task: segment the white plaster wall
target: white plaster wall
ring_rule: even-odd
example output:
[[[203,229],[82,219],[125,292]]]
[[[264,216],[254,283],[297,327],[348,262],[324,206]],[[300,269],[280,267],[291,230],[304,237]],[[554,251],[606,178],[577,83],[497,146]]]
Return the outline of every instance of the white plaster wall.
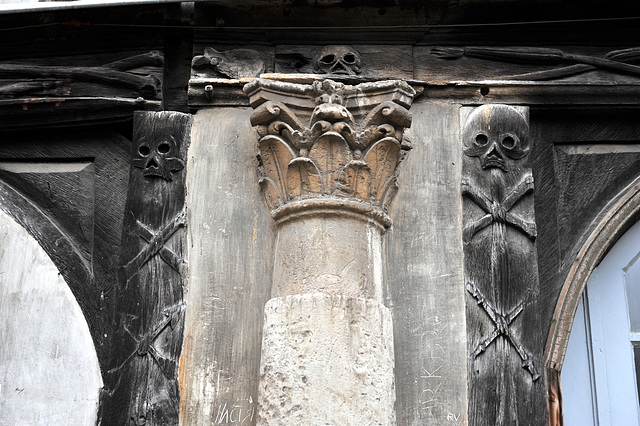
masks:
[[[50,258],[33,237],[7,214],[0,211],[0,426],[37,425],[92,425],[96,424],[99,393],[102,383],[96,352],[83,314],[72,293]]]

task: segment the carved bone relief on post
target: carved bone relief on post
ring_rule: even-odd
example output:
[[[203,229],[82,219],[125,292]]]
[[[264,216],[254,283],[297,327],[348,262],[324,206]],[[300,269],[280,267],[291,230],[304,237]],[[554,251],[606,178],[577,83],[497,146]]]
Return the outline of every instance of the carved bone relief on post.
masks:
[[[134,148],[127,200],[120,259],[119,280],[118,322],[113,339],[114,343],[110,369],[106,372],[105,391],[109,396],[105,400],[105,415],[102,420],[106,424],[177,424],[180,401],[178,379],[178,369],[183,343],[184,315],[184,300],[183,289],[186,283],[186,239],[185,174],[183,170],[187,154],[192,117],[187,114],[165,111],[137,113],[134,120]]]
[[[542,384],[540,369],[542,346],[536,329],[539,321],[537,310],[538,281],[535,239],[537,235],[533,206],[534,183],[528,156],[530,152],[528,108],[503,105],[486,105],[473,109],[463,108],[463,169],[462,186],[464,223],[463,234],[465,261],[465,287],[467,291],[467,322],[469,353],[469,379],[470,419],[472,424],[494,424],[517,421],[525,424],[537,410],[544,410],[545,393]],[[472,419],[474,413],[485,412],[481,419]],[[486,391],[487,386],[496,388],[495,395]]]

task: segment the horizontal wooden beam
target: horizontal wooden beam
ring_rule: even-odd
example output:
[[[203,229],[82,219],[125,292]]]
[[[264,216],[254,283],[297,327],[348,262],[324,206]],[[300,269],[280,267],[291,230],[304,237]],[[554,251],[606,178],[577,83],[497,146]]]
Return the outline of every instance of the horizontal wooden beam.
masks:
[[[493,80],[471,81],[430,81],[411,79],[406,81],[425,99],[469,105],[477,105],[489,103],[554,106],[581,105],[635,105],[640,106],[640,84],[589,84],[546,82],[521,82]],[[248,106],[248,99],[242,92],[242,86],[252,79],[196,79],[189,81],[189,106],[194,109],[217,106]],[[306,84],[328,77],[324,75],[297,74],[262,74],[261,78],[301,84]],[[356,76],[330,76],[349,85],[376,80],[372,78]]]
[[[70,98],[36,98],[6,99],[0,100],[0,126],[5,129],[41,126],[45,127],[50,126],[70,125],[75,124],[82,125],[94,122],[122,121],[132,119],[134,111],[139,110],[155,111],[161,109],[161,101],[150,101],[140,98],[78,97]]]

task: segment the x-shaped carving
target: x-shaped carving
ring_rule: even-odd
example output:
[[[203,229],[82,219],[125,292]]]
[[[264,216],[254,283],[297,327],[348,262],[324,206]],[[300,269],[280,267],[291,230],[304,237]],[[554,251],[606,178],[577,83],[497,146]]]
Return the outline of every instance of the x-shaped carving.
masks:
[[[489,304],[484,296],[474,283],[467,281],[466,286],[467,291],[477,300],[478,305],[480,305],[494,324],[494,330],[481,341],[473,352],[474,359],[486,350],[497,337],[504,336],[511,346],[516,350],[522,361],[522,367],[528,370],[532,376],[534,381],[541,377],[534,364],[533,358],[521,344],[517,340],[513,335],[510,326],[517,316],[523,311],[525,303],[523,300],[519,303],[505,315],[497,312],[495,308]]]
[[[465,242],[469,242],[476,233],[495,222],[508,224],[524,233],[529,239],[534,240],[537,235],[537,231],[535,223],[523,219],[510,211],[512,207],[534,188],[534,183],[532,175],[528,174],[501,202],[490,200],[488,196],[483,192],[468,178],[462,178],[462,194],[471,200],[483,210],[487,213],[480,218],[472,221],[464,226],[463,233],[463,238]]]
[[[166,243],[177,230],[186,225],[186,210],[184,207],[179,213],[170,220],[158,231],[153,231],[145,225],[136,220],[136,229],[139,235],[147,244],[125,267],[125,272],[128,280],[147,262],[154,256],[158,254],[165,262],[175,270],[182,275],[184,267],[184,262],[173,252],[165,246]]]
[[[173,330],[180,319],[181,311],[182,313],[183,303],[164,309],[164,318],[160,321],[148,332],[142,335],[138,335],[130,330],[127,324],[124,325],[125,330],[130,334],[137,344],[133,352],[117,367],[109,370],[109,374],[119,370],[123,367],[136,355],[143,357],[149,355],[160,369],[167,380],[171,381],[175,380],[174,373],[176,364],[175,360],[162,356],[153,345],[158,336],[169,326]]]

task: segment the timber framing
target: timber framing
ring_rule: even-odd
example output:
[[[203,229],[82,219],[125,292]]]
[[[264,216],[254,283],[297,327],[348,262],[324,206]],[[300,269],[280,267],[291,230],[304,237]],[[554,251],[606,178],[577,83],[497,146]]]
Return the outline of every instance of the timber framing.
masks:
[[[99,413],[103,424],[133,423],[224,422],[226,406],[241,405],[245,424],[256,424],[263,317],[274,267],[273,242],[279,226],[300,220],[307,208],[348,210],[375,222],[385,286],[375,296],[392,317],[395,358],[395,418],[398,425],[456,422],[470,425],[547,422],[546,394],[561,402],[559,377],[577,304],[591,271],[639,216],[640,137],[640,4],[636,1],[574,3],[562,0],[495,1],[339,0],[326,2],[278,0],[137,1],[99,5],[86,1],[42,4],[21,10],[0,8],[0,205],[36,238],[58,267],[87,320],[105,383]],[[293,136],[276,154],[268,139],[285,140],[280,120],[302,135],[329,120],[312,116],[322,84],[330,85],[327,117],[348,110],[355,125],[389,127],[387,121],[367,116],[378,91],[394,91],[397,124],[393,154],[401,157],[390,172],[395,193],[374,212],[366,210],[375,197],[344,176],[334,179],[320,172],[315,183],[306,148]],[[502,151],[512,165],[485,164],[465,135],[479,136],[481,110],[528,141],[526,152]],[[300,167],[299,182],[278,182],[280,159]],[[187,303],[189,285],[212,285],[209,301]],[[216,376],[225,386],[203,403],[197,396]],[[219,207],[210,220],[234,235],[210,233],[204,212]],[[360,161],[359,135],[346,151],[352,164]],[[352,91],[344,99],[330,98],[336,87]],[[216,332],[189,332],[205,322]],[[191,254],[201,276],[186,268]],[[449,378],[463,384],[438,391]],[[265,191],[268,207],[260,205],[259,186]],[[447,338],[451,345],[438,352],[434,348]],[[513,398],[495,395],[495,389],[512,392]],[[227,298],[223,309],[217,308],[219,294]],[[207,177],[226,182],[223,190]],[[339,191],[349,188],[353,201]]]

